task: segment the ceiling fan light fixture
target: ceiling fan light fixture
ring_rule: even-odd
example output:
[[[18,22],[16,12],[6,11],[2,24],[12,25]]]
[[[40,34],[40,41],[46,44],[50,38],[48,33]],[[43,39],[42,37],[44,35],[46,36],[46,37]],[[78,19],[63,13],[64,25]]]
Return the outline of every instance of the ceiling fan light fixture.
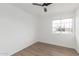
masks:
[[[47,12],[47,8],[44,7],[44,12]]]
[[[32,3],[33,5],[42,6],[44,8],[44,12],[47,12],[47,8],[45,8],[53,3],[41,3],[43,4],[37,3]]]

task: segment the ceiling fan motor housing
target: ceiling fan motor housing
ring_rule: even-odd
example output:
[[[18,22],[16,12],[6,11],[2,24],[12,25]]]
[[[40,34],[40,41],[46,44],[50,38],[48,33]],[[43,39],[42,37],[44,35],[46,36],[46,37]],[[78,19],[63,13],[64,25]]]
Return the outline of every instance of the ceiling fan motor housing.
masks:
[[[44,12],[47,12],[47,8],[46,7],[51,4],[53,3],[43,3],[41,4],[37,3],[33,3],[33,5],[35,5],[44,7]]]

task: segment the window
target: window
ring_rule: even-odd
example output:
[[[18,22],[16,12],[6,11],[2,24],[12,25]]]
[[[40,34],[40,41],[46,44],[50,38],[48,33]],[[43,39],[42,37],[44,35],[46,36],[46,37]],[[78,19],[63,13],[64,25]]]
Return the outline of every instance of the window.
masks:
[[[52,29],[53,32],[56,33],[68,33],[72,32],[72,18],[68,19],[58,20],[53,20],[52,25],[53,28]]]

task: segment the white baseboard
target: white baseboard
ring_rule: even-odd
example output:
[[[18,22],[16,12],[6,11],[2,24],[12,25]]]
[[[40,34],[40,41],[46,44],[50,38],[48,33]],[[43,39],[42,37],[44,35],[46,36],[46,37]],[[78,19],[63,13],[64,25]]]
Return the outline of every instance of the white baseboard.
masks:
[[[8,55],[7,50],[1,50],[0,48],[0,56],[8,56],[9,54]]]
[[[57,44],[44,41],[38,41],[41,42],[53,45],[64,47],[69,48],[75,49],[76,48],[69,47],[62,45]]]
[[[38,41],[33,41],[35,42],[30,42],[30,44],[29,44],[25,47],[14,52],[8,55],[11,56],[16,53],[26,48],[27,48],[37,42]]]

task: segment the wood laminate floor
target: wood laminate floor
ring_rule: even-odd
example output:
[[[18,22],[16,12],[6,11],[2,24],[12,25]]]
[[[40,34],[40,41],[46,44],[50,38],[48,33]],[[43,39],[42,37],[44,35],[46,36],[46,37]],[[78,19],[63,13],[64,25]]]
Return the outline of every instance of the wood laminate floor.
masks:
[[[63,47],[54,45],[47,44],[45,43],[38,42],[29,47],[22,50],[18,52],[11,56],[78,56],[79,55],[74,49],[68,48]]]

